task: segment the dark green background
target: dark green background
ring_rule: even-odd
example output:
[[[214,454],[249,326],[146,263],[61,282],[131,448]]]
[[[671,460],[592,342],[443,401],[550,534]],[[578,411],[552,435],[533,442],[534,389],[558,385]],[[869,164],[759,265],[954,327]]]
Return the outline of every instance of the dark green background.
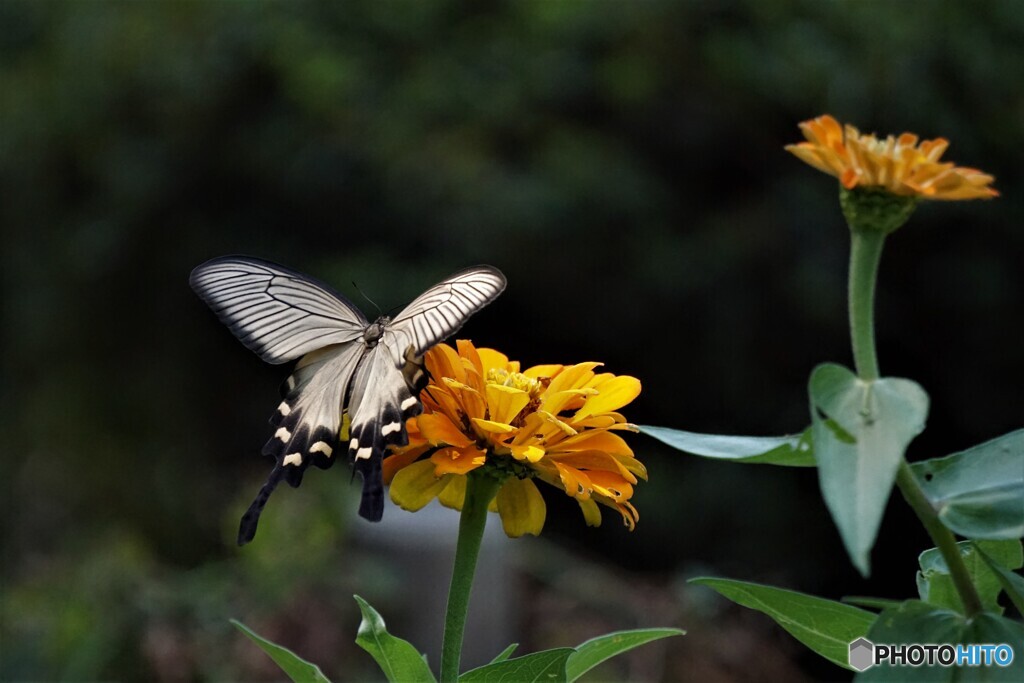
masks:
[[[877,337],[883,373],[917,379],[933,396],[929,428],[911,447],[911,459],[946,454],[1022,426],[1024,282],[1020,151],[1024,145],[1024,8],[1019,2],[747,2],[132,3],[0,2],[0,224],[2,228],[2,579],[0,679],[214,680],[274,679],[273,669],[225,621],[234,616],[316,660],[338,681],[372,676],[369,658],[353,648],[356,591],[383,610],[445,586],[391,582],[387,560],[348,540],[356,498],[344,467],[311,474],[301,489],[276,494],[256,542],[240,551],[232,543],[238,517],[270,467],[258,456],[285,369],[266,366],[231,338],[186,286],[190,269],[211,256],[236,252],[268,257],[327,280],[355,299],[353,280],[385,308],[402,304],[448,272],[478,262],[495,264],[509,277],[507,293],[465,327],[464,335],[529,363],[596,361],[643,380],[644,392],[626,412],[631,421],[709,432],[776,435],[805,428],[807,373],[820,360],[850,363],[844,305],[847,244],[833,181],[782,150],[801,138],[796,122],[827,112],[882,134],[907,130],[951,139],[950,159],[993,173],[1003,196],[994,201],[925,205],[891,240],[882,264]],[[917,554],[928,543],[900,501],[888,513],[868,582],[852,571],[819,497],[814,472],[708,463],[637,436],[630,441],[652,474],[635,496],[642,520],[632,535],[608,514],[602,529],[586,529],[572,502],[550,490],[546,541],[573,553],[552,563],[545,545],[509,541],[520,578],[510,589],[524,609],[512,631],[528,650],[568,644],[616,627],[675,625],[691,630],[685,642],[604,675],[649,680],[744,680],[845,675],[803,652],[766,621],[685,587],[685,577],[709,572],[824,594],[911,595]]]

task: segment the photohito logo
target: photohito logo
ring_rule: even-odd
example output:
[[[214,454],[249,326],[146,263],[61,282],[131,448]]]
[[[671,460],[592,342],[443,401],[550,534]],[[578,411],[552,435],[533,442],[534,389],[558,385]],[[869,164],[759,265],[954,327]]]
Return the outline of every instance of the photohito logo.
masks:
[[[879,664],[887,664],[893,666],[966,666],[970,667],[987,666],[1007,667],[1013,662],[1015,654],[1013,648],[1005,644],[876,644],[862,637],[850,642],[848,662],[853,669],[860,672]]]

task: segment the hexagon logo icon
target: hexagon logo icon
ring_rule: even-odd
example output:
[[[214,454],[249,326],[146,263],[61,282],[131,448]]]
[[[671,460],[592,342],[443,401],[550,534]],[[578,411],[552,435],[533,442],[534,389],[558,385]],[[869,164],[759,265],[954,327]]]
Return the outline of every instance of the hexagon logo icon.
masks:
[[[849,665],[858,672],[862,672],[874,665],[874,644],[862,636],[849,644]]]

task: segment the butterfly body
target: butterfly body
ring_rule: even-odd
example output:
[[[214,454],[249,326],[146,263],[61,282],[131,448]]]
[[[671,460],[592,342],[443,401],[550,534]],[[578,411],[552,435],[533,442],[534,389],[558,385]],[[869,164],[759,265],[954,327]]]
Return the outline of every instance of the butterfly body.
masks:
[[[345,452],[364,482],[359,515],[377,522],[383,513],[382,458],[389,446],[407,444],[406,420],[422,411],[417,395],[428,379],[421,359],[426,350],[455,332],[472,313],[489,303],[505,288],[505,276],[491,266],[479,266],[457,273],[426,291],[395,317],[382,316],[370,323],[354,305],[319,281],[270,262],[243,256],[228,256],[206,262],[193,271],[189,283],[241,342],[268,362],[277,364],[297,360],[294,370],[282,387],[283,398],[270,422],[276,429],[262,451],[275,459],[275,467],[242,520],[238,539],[241,545],[253,538],[260,513],[273,490],[283,480],[296,488],[310,464],[326,470]],[[350,422],[346,443],[339,442],[343,416],[347,412]]]

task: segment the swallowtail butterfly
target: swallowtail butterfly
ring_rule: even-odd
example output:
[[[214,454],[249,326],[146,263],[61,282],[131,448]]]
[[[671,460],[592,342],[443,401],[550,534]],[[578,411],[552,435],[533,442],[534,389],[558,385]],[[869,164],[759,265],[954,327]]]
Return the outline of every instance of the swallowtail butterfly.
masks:
[[[326,470],[336,461],[343,411],[351,419],[346,453],[363,480],[359,515],[378,522],[383,514],[382,458],[388,446],[408,444],[405,421],[423,410],[417,397],[427,380],[422,358],[428,349],[456,332],[472,314],[492,302],[503,290],[507,282],[500,270],[484,264],[458,272],[424,292],[395,317],[381,316],[371,323],[351,302],[318,280],[268,261],[244,256],[225,256],[208,261],[192,271],[189,285],[244,345],[270,364],[281,364],[298,359],[293,372],[282,387],[283,399],[270,422],[277,429],[262,451],[277,460],[272,472],[241,521],[238,539],[240,546],[253,539],[260,514],[274,488],[283,480],[296,488],[310,464]]]

